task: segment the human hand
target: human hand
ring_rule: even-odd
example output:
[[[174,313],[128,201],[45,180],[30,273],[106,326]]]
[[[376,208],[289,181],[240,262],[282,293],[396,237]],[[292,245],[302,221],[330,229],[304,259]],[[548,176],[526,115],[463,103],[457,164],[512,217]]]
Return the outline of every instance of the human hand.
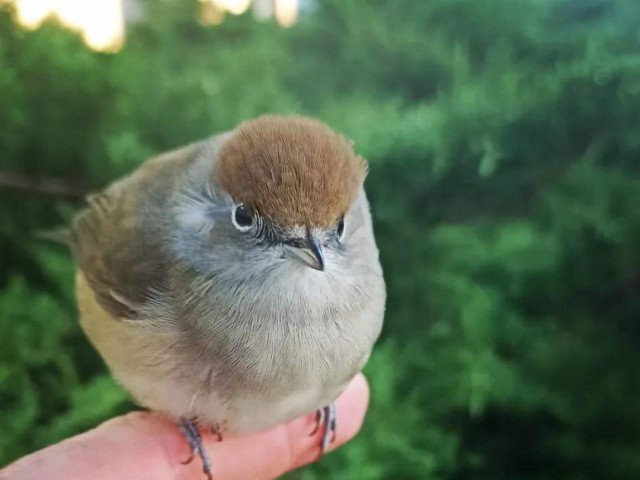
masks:
[[[94,429],[51,446],[22,458],[0,471],[0,480],[77,480],[90,478],[94,480],[119,480],[127,478],[145,480],[203,480],[207,478],[202,472],[202,466],[197,457],[187,465],[181,463],[190,456],[189,446],[175,422],[150,413],[134,412],[108,421]],[[212,434],[203,432],[203,440],[213,462],[213,475],[215,480],[270,480],[318,459],[321,430],[310,436],[315,427],[315,414],[310,414],[269,430],[243,437],[231,438],[218,442]],[[363,422],[369,398],[369,389],[364,376],[358,375],[337,400],[338,424],[336,441],[329,447],[330,451],[345,443],[355,436]]]

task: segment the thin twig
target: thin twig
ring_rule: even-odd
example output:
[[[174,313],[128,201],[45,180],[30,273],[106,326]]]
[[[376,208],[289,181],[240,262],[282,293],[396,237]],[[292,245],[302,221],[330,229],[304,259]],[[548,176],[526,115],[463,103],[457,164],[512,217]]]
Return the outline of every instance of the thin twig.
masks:
[[[9,189],[31,193],[70,199],[82,199],[88,194],[88,190],[81,186],[66,180],[57,178],[41,176],[33,176],[16,172],[12,172],[0,171],[0,188]]]

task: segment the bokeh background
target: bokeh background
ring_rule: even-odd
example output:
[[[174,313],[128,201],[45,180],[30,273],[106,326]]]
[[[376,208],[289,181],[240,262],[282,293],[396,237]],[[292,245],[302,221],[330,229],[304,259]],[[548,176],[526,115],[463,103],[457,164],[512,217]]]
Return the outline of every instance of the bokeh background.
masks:
[[[640,479],[640,2],[633,0],[311,0],[297,4],[297,16],[231,15],[197,0],[140,0],[128,13],[124,43],[99,52],[53,19],[38,28],[19,26],[12,6],[0,6],[0,465],[133,408],[78,328],[73,295],[73,263],[64,248],[36,239],[35,231],[64,223],[81,204],[81,196],[132,170],[149,156],[210,135],[263,112],[293,112],[316,116],[350,137],[371,165],[367,183],[389,294],[385,330],[366,371],[372,386],[372,402],[364,430],[354,442],[317,464],[288,476],[293,479],[565,480]]]

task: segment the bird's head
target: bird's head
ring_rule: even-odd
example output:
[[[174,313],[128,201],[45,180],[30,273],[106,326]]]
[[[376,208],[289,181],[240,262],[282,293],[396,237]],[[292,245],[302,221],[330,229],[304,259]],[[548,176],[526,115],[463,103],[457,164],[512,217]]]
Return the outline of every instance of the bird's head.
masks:
[[[266,115],[242,123],[224,138],[220,146],[208,180],[219,207],[221,193],[225,200],[225,208],[210,208],[216,224],[212,230],[213,240],[223,238],[234,245],[236,251],[251,253],[258,251],[267,252],[270,259],[323,271],[331,268],[331,259],[343,257],[352,230],[350,225],[353,215],[363,215],[353,211],[361,192],[367,169],[364,159],[356,155],[350,142],[319,121],[297,116]],[[362,222],[356,217],[355,225]]]

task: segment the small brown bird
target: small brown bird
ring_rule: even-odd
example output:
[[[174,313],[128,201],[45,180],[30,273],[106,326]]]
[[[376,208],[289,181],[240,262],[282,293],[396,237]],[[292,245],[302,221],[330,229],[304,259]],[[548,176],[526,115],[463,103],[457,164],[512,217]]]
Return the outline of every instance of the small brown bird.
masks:
[[[129,176],[88,199],[89,206],[75,217],[70,232],[70,244],[77,263],[77,294],[82,327],[114,375],[141,405],[178,419],[194,453],[202,458],[206,475],[211,475],[211,464],[202,447],[198,427],[209,427],[219,434],[241,434],[268,428],[316,410],[323,430],[322,451],[328,445],[336,428],[333,401],[365,364],[381,329],[386,295],[363,184],[366,173],[366,162],[355,154],[349,142],[318,121],[296,116],[264,116],[240,124],[236,129],[149,160]]]

